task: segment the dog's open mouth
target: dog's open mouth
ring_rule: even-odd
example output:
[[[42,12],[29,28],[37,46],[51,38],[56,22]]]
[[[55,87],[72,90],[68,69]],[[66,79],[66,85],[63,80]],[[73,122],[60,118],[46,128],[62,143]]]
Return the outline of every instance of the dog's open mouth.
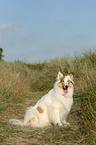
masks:
[[[68,85],[64,86],[63,85],[64,92],[67,93],[68,93]]]

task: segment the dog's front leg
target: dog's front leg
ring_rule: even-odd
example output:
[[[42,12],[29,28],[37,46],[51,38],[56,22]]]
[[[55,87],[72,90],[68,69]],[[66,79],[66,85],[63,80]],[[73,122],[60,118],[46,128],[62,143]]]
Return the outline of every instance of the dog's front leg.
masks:
[[[53,111],[52,120],[54,121],[52,121],[54,125],[59,124],[57,125],[62,126],[62,124],[60,120],[59,109],[58,111],[57,109]]]

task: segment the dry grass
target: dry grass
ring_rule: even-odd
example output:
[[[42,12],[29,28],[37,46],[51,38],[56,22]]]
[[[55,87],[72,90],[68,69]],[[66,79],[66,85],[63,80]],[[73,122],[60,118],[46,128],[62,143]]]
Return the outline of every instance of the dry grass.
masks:
[[[37,144],[49,144],[78,145],[82,144],[87,145],[95,145],[96,127],[96,98],[96,52],[86,52],[81,56],[69,59],[68,57],[64,58],[59,58],[49,61],[51,62],[46,62],[38,64],[28,64],[21,62],[17,62],[19,61],[13,63],[5,62],[0,61],[0,134],[1,144],[15,144],[19,145],[24,144],[32,145]],[[67,127],[51,126],[43,128],[20,127],[9,124],[8,120],[11,118],[23,119],[26,110],[30,105],[34,105],[40,97],[45,94],[52,88],[56,78],[58,71],[60,71],[66,75],[68,73],[73,72],[74,76],[75,85],[74,94],[74,104],[67,120],[71,123],[71,127]]]

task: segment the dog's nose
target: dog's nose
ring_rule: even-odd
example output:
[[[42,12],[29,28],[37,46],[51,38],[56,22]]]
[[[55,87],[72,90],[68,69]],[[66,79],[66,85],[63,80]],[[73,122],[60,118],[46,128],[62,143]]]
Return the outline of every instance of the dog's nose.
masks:
[[[65,88],[68,89],[68,85],[66,85]]]
[[[66,85],[62,88],[65,90],[69,89],[68,88],[68,85]]]

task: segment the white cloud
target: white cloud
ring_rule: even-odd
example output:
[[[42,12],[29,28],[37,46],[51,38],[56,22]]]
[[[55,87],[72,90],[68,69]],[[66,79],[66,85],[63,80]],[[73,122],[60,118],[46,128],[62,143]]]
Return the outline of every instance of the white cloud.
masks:
[[[17,31],[18,31],[18,26],[15,24],[1,24],[0,26],[0,30],[5,31],[14,31],[12,30]]]
[[[63,22],[64,20],[64,18],[57,18],[53,21],[56,23],[57,22]]]

